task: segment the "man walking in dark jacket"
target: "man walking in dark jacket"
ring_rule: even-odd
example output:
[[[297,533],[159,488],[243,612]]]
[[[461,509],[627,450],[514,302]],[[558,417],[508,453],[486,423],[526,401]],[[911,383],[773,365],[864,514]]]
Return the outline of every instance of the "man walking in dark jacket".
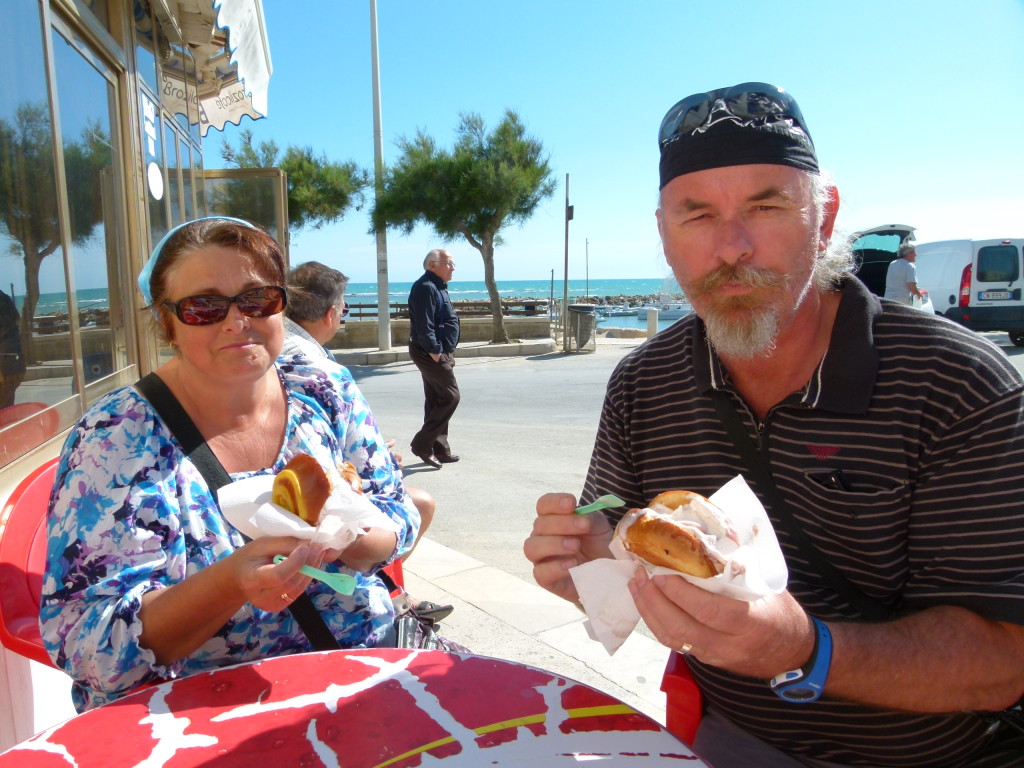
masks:
[[[414,283],[408,299],[410,318],[410,357],[421,373],[425,393],[424,424],[410,442],[411,452],[422,461],[438,469],[444,463],[458,462],[460,456],[452,454],[448,441],[448,424],[460,401],[460,393],[454,374],[454,352],[460,336],[460,326],[447,290],[447,285],[454,272],[455,262],[447,250],[436,249],[429,252],[424,261],[425,274]]]

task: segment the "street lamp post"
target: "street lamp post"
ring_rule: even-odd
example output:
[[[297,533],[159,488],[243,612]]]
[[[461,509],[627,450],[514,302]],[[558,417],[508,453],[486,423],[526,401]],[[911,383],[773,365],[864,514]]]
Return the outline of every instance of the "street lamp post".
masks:
[[[375,200],[379,200],[383,187],[383,157],[381,111],[376,4],[376,0],[370,0],[371,42],[373,107],[375,191]],[[380,351],[391,350],[389,287],[386,233],[386,228],[382,227],[376,233],[377,259],[377,281],[378,346]]]
[[[569,175],[567,172],[565,187],[565,236],[564,269],[563,302],[561,315],[563,331],[563,352],[568,352],[568,285],[569,223],[573,216],[573,209],[569,202]]]

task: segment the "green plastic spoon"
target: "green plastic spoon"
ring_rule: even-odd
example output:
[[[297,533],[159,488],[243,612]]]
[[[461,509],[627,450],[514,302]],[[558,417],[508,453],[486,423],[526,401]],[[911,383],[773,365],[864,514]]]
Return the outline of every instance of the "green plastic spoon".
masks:
[[[574,511],[577,514],[585,514],[607,508],[612,508],[622,506],[627,502],[612,494],[607,494],[598,498],[590,504],[576,508]]]
[[[328,572],[304,565],[299,569],[303,574],[323,582],[339,593],[346,595],[351,595],[354,591],[356,581],[354,577],[346,574]],[[287,559],[282,555],[278,555],[273,558],[275,564]]]

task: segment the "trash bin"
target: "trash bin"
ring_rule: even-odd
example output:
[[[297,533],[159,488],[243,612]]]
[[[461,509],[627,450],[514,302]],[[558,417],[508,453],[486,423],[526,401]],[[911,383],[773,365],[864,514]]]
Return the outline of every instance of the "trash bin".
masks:
[[[568,306],[568,312],[567,316],[569,336],[575,341],[577,351],[588,345],[593,337],[596,324],[595,306],[588,304],[574,304]]]

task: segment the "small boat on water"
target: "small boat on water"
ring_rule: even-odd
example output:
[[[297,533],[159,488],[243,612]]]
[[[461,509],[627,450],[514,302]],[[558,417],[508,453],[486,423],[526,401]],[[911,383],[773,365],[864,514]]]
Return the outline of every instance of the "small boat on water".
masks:
[[[639,308],[622,305],[610,305],[603,307],[599,307],[598,312],[606,318],[615,317],[636,316]]]
[[[642,308],[645,312],[648,309],[654,309],[658,310],[658,316],[659,320],[679,319],[689,314],[693,311],[692,306],[687,302],[663,302],[646,306]]]

